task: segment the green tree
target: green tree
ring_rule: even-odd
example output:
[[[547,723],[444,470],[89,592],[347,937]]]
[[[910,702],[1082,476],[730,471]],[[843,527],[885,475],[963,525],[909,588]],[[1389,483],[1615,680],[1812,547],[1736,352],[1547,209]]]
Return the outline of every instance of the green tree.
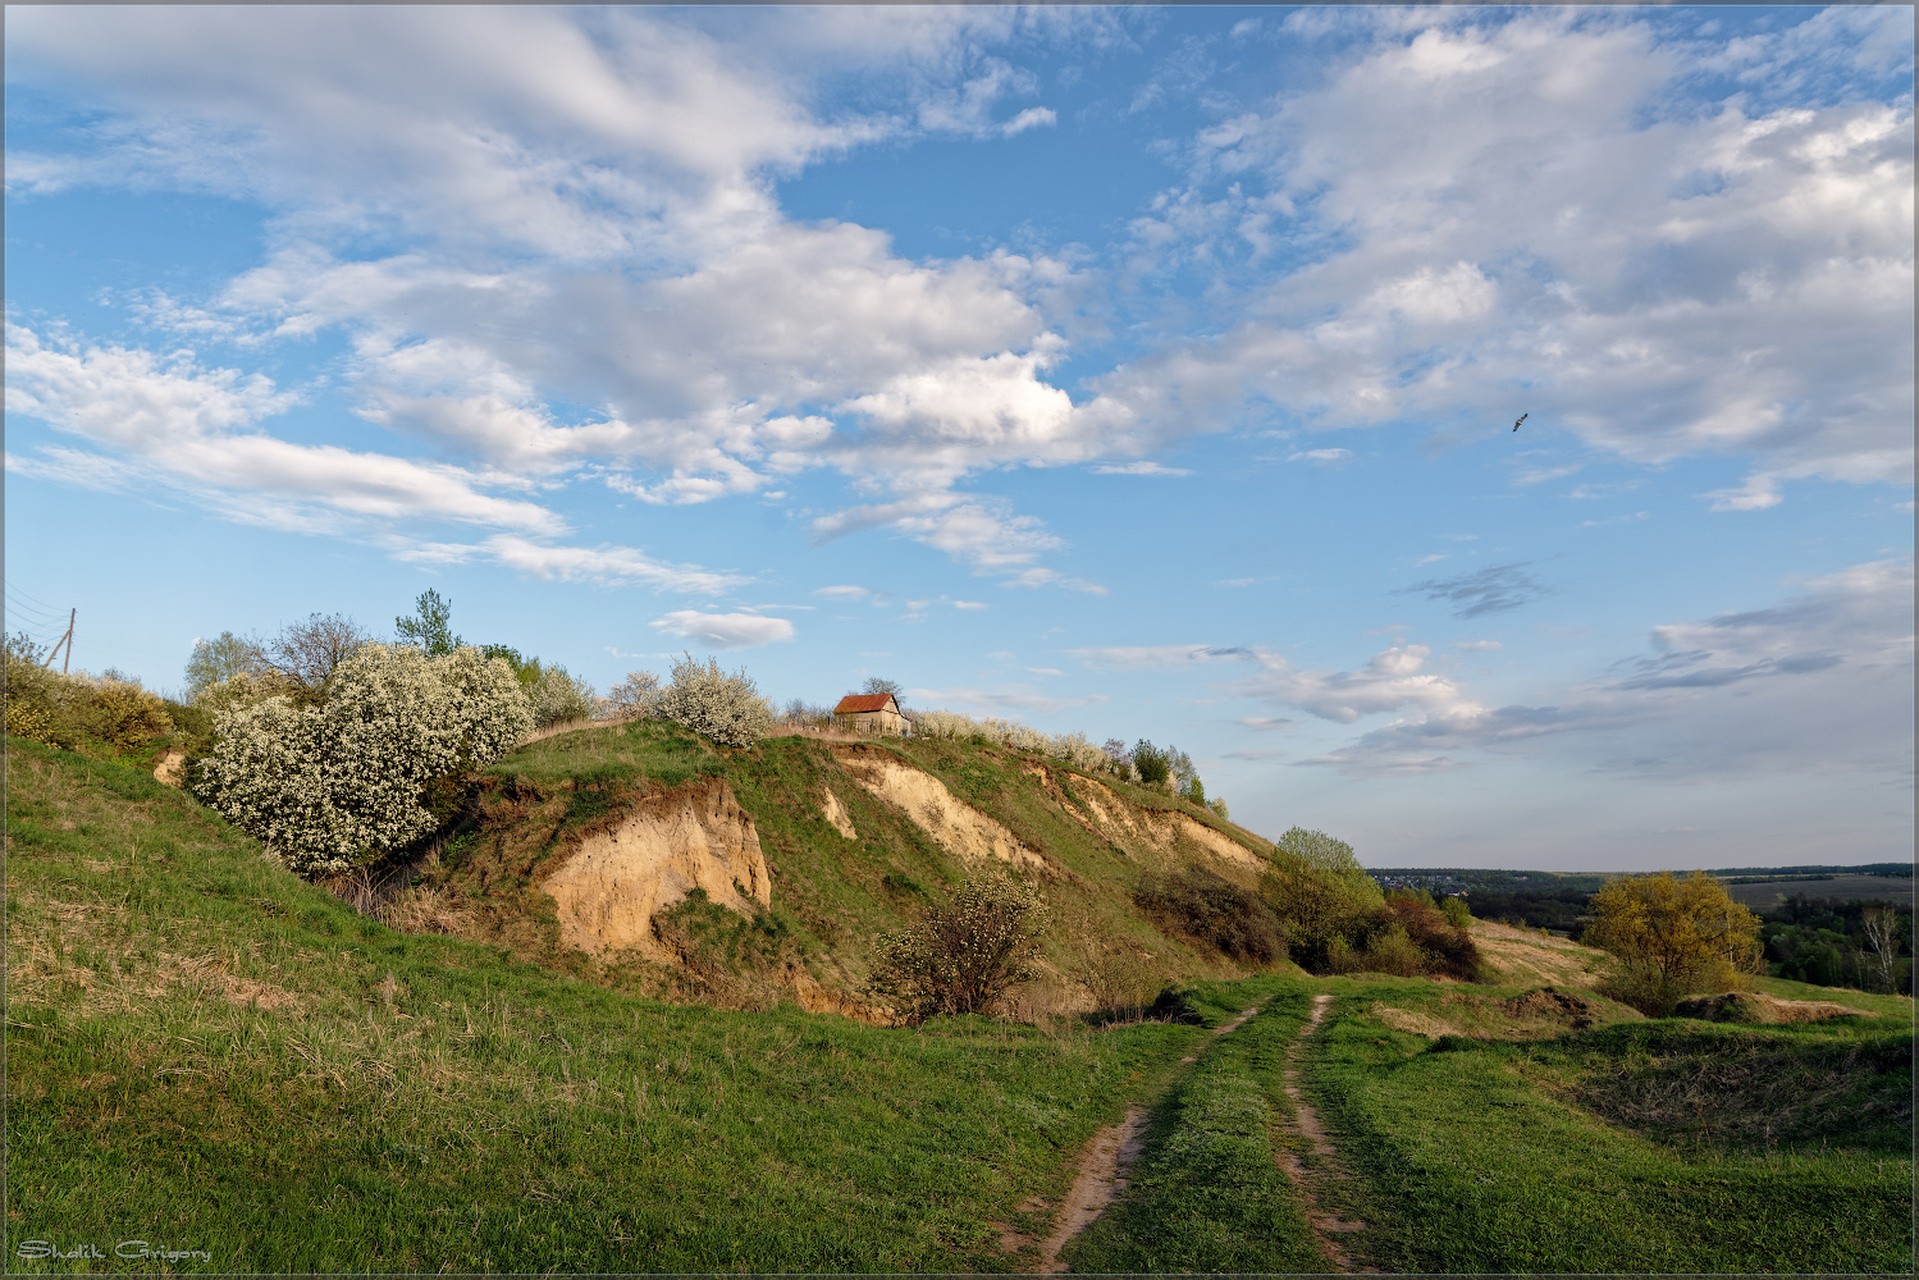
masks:
[[[229,630],[212,640],[196,640],[186,666],[184,700],[190,703],[197,702],[215,687],[239,676],[257,677],[269,671],[264,645],[256,639],[240,636]]]
[[[1611,953],[1617,966],[1607,983],[1607,993],[1653,1016],[1665,1016],[1686,995],[1731,989],[1760,962],[1759,922],[1752,912],[1735,901],[1719,881],[1697,870],[1683,879],[1668,873],[1623,877],[1608,882],[1594,895],[1582,941]]]
[[[1384,893],[1360,865],[1350,845],[1325,833],[1296,826],[1281,835],[1262,883],[1261,893],[1285,926],[1295,961],[1311,970],[1324,971],[1336,949],[1357,949],[1381,916],[1384,905]]]
[[[1169,752],[1156,747],[1150,740],[1140,739],[1135,744],[1130,755],[1131,762],[1140,782],[1152,786],[1162,786],[1168,783],[1173,775]]]
[[[462,646],[463,641],[452,632],[450,625],[450,601],[443,599],[435,589],[428,589],[417,598],[415,615],[396,617],[396,632],[402,642],[419,647],[430,657],[443,656]]]

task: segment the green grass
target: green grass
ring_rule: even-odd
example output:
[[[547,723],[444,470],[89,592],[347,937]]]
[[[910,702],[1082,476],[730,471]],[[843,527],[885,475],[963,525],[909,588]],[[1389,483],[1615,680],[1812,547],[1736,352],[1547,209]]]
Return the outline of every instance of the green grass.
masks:
[[[1273,995],[1273,983],[1236,984],[1232,994],[1240,1000],[1264,994],[1271,1002],[1245,1025],[1211,1045],[1151,1118],[1143,1151],[1123,1197],[1067,1248],[1066,1257],[1075,1270],[1113,1272],[1209,1271],[1314,1272],[1325,1268],[1290,1182],[1275,1161],[1276,1116],[1290,1106],[1280,1091],[1280,1064],[1309,1010],[1309,995],[1298,982],[1287,982]]]
[[[1354,1245],[1372,1265],[1398,1271],[1721,1272],[1792,1271],[1906,1272],[1912,1257],[1910,1112],[1884,1111],[1862,1130],[1839,1115],[1847,1097],[1883,1104],[1909,1085],[1909,1062],[1886,1048],[1904,1029],[1892,1019],[1760,1029],[1671,1021],[1620,1022],[1530,1043],[1426,1038],[1392,1030],[1363,1011],[1390,986],[1347,985],[1335,1016],[1313,1045],[1308,1078],[1346,1161],[1359,1176],[1347,1208],[1371,1224]],[[1607,1076],[1638,1071],[1636,1053],[1648,1071],[1702,1075],[1721,1129],[1714,1141],[1646,1136],[1650,1089],[1606,1089]],[[1807,1131],[1788,1144],[1752,1143],[1747,1122],[1762,1105],[1750,1091],[1765,1073],[1828,1085],[1845,1075],[1853,1092],[1826,1099],[1822,1145]]]
[[[676,995],[758,1009],[778,987],[780,966],[797,962],[829,989],[858,1000],[870,981],[874,939],[907,926],[977,870],[947,852],[910,816],[874,796],[840,763],[832,743],[798,736],[773,738],[746,749],[717,749],[672,723],[648,721],[561,734],[523,748],[487,769],[430,884],[449,887],[475,920],[469,935],[508,948],[523,959],[638,993]],[[650,795],[709,778],[721,779],[753,821],[772,879],[768,922],[783,941],[778,948],[730,943],[707,949],[708,971],[696,982],[642,963],[602,964],[563,949],[551,903],[536,886],[580,838],[615,825]],[[946,742],[864,744],[899,755],[1045,853],[1059,872],[1044,887],[1054,922],[1043,943],[1052,977],[1025,996],[1037,1014],[1083,1007],[1088,997],[1117,1006],[1149,1001],[1165,982],[1241,977],[1247,969],[1186,938],[1169,937],[1140,914],[1129,892],[1143,874],[1169,865],[1170,854],[1120,848],[1070,815],[1019,755]],[[1110,779],[1109,787],[1150,808],[1176,808],[1231,834],[1212,814]],[[828,822],[820,805],[830,789],[850,818],[857,835],[850,840]],[[1075,775],[1053,766],[1054,785],[1069,790]]]
[[[214,1255],[180,1268],[231,1271],[1005,1270],[994,1228],[1027,1196],[1057,1198],[1071,1181],[1070,1155],[1205,1032],[1161,1024],[1055,1032],[972,1019],[892,1031],[785,1009],[755,1015],[665,1005],[559,977],[467,941],[393,934],[266,862],[256,845],[185,798],[128,769],[9,743],[8,1260],[19,1269],[18,1243],[150,1240]],[[112,1260],[72,1266],[145,1270],[151,1263]]]
[[[1037,1232],[1071,1184],[1082,1147],[1132,1103],[1155,1104],[1148,1144],[1127,1196],[1068,1252],[1080,1267],[1309,1270],[1321,1265],[1272,1153],[1285,1101],[1278,1068],[1314,990],[1340,997],[1305,1056],[1306,1083],[1353,1177],[1324,1186],[1327,1205],[1370,1226],[1342,1242],[1364,1263],[1405,1272],[1908,1271],[1911,1260],[1910,1000],[1761,982],[1771,995],[1842,1001],[1866,1016],[1777,1028],[1642,1019],[1606,1005],[1583,1031],[1504,1003],[1522,990],[1363,977],[1196,982],[1187,999],[1210,1026],[1270,995],[1270,1009],[1219,1041],[1205,1027],[939,1020],[915,1031],[880,1029],[783,1005],[753,1013],[666,1004],[528,962],[506,934],[489,943],[395,933],[286,873],[220,818],[135,769],[10,740],[7,744],[7,1257],[13,1270],[59,1269],[16,1252],[29,1239],[70,1247],[135,1239],[213,1254],[174,1269],[210,1271],[1008,1271],[999,1224]],[[809,964],[846,965],[864,935],[950,889],[957,870],[904,816],[867,795],[819,744],[791,738],[720,754],[661,725],[549,738],[494,768],[487,795],[521,810],[511,841],[465,854],[521,893],[556,847],[652,789],[724,775],[758,825],[775,877],[773,913],[751,922],[695,902],[675,917],[719,968],[772,964],[798,947]],[[1169,973],[1206,974],[1208,965],[1129,914],[1134,864],[1061,812],[1015,759],[941,751],[921,762],[1059,861],[1078,927],[1153,946]],[[1380,1022],[1376,1003],[1447,1022],[1462,1034],[1434,1040]],[[860,831],[850,842],[826,825],[812,798],[830,784]],[[158,1263],[110,1258],[65,1269],[149,1270]]]

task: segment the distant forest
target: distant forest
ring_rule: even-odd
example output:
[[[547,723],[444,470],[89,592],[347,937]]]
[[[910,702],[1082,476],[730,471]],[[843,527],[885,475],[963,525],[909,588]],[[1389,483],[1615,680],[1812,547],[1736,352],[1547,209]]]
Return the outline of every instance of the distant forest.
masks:
[[[1862,865],[1731,868],[1711,872],[1760,917],[1767,969],[1772,976],[1829,986],[1912,992],[1913,923],[1912,864],[1879,863]],[[1575,938],[1582,932],[1589,899],[1612,875],[1483,869],[1382,868],[1370,872],[1382,886],[1424,889],[1437,897],[1463,895],[1474,918],[1536,928]],[[1896,960],[1888,980],[1885,967],[1875,962],[1875,943],[1867,920],[1873,908],[1890,908],[1897,917]],[[1875,882],[1905,880],[1905,886]]]

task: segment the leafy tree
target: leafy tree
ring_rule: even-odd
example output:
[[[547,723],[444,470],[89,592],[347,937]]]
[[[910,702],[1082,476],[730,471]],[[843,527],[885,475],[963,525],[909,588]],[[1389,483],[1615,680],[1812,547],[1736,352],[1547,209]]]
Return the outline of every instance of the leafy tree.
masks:
[[[880,938],[873,991],[893,1001],[901,1017],[915,1025],[934,1015],[991,1014],[1015,985],[1032,978],[1046,912],[1036,890],[998,875],[967,881],[948,903],[931,908],[916,927]]]
[[[1862,953],[1877,990],[1890,993],[1896,990],[1895,975],[1900,951],[1901,915],[1890,906],[1875,904],[1864,909],[1861,916],[1863,931],[1867,945]]]
[[[528,691],[537,727],[591,719],[597,702],[597,695],[590,683],[569,673],[563,666],[555,664],[540,669],[539,678]]]
[[[462,646],[463,641],[452,632],[450,625],[450,601],[443,599],[435,589],[428,589],[417,598],[415,615],[396,617],[396,632],[402,642],[417,646],[431,657],[443,656]]]
[[[1618,968],[1608,981],[1608,993],[1652,1016],[1665,1016],[1686,995],[1731,988],[1759,963],[1759,923],[1754,914],[1733,899],[1719,880],[1697,871],[1683,879],[1663,873],[1612,879],[1595,894],[1590,905],[1591,919],[1581,940],[1612,953]]]
[[[531,710],[508,665],[467,647],[433,659],[417,647],[365,644],[342,659],[319,702],[303,703],[284,693],[226,708],[216,719],[217,742],[194,776],[195,793],[253,836],[298,874],[316,876],[372,864],[436,826],[429,795],[443,780],[504,756],[532,725]]]
[[[264,645],[257,639],[240,636],[229,630],[223,632],[213,640],[196,640],[186,666],[184,698],[190,703],[199,701],[213,688],[237,677],[259,677],[270,670]]]
[[[651,672],[635,671],[629,673],[608,692],[607,701],[614,718],[623,720],[652,718],[658,714],[664,691],[658,676]]]
[[[1173,775],[1169,753],[1155,746],[1150,740],[1140,739],[1135,744],[1129,757],[1140,782],[1152,786],[1161,786],[1167,784]]]
[[[1359,864],[1350,845],[1325,833],[1295,826],[1280,836],[1260,892],[1284,924],[1293,948],[1293,958],[1304,967],[1318,971],[1328,966],[1335,940],[1350,949],[1367,936],[1384,907],[1384,893]]]

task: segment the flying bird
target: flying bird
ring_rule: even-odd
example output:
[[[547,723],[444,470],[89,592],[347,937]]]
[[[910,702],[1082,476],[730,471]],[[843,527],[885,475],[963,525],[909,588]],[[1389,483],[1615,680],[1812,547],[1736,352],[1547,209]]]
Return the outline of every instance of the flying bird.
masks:
[[[1523,414],[1515,422],[1513,426],[1513,432],[1517,431],[1529,415],[1529,412]]]

